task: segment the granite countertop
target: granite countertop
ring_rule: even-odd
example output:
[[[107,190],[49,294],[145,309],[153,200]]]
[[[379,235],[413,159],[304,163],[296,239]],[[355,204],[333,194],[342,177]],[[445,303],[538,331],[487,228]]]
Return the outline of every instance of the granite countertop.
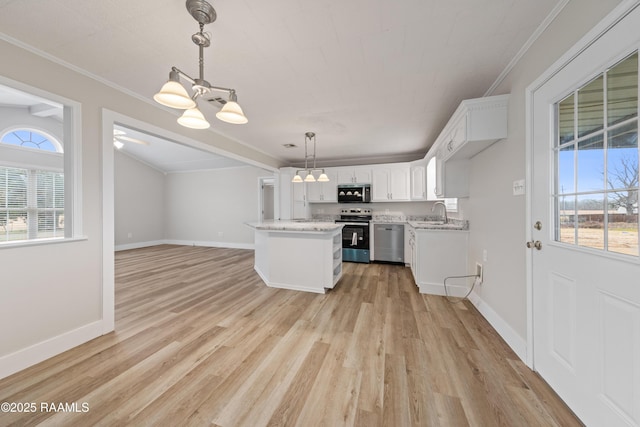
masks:
[[[467,231],[469,228],[469,221],[449,218],[446,224],[443,221],[441,216],[409,216],[394,214],[374,214],[372,222],[375,224],[390,224],[394,223],[399,224],[408,224],[416,229],[447,230],[460,230]]]
[[[282,220],[282,221],[249,222],[246,225],[257,230],[274,231],[284,231],[307,232],[329,232],[341,229],[345,224],[331,222],[317,221],[306,221]]]
[[[414,228],[418,230],[446,230],[469,231],[469,225],[468,221],[464,220],[453,219],[449,219],[447,223],[444,223],[441,221],[422,220],[422,221],[409,220],[407,223]]]

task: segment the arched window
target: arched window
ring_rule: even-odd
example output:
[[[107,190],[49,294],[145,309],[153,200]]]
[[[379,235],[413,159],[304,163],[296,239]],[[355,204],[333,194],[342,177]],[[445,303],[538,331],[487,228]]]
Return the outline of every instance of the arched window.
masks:
[[[63,145],[53,137],[42,132],[26,129],[16,129],[5,133],[0,139],[0,143],[7,145],[1,150],[0,163],[0,242],[60,237],[64,237],[64,171],[63,160],[59,153],[63,152]],[[26,156],[24,151],[20,152],[13,147],[24,148],[35,151]],[[26,162],[30,166],[23,166]]]
[[[5,144],[46,151],[63,153],[63,147],[55,138],[40,132],[27,129],[18,129],[5,133],[0,140],[0,142]]]

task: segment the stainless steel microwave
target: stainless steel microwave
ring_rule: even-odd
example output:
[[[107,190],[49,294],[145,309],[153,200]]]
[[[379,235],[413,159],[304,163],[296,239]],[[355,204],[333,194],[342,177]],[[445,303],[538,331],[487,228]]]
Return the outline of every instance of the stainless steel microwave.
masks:
[[[371,184],[339,184],[337,187],[337,197],[338,203],[371,203]]]

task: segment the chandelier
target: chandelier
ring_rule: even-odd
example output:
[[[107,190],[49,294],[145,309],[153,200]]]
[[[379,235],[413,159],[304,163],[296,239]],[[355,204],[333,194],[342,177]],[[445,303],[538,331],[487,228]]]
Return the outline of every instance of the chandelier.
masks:
[[[157,102],[168,107],[185,110],[181,117],[177,120],[180,125],[195,129],[205,129],[211,126],[198,107],[196,101],[199,97],[204,97],[212,91],[228,93],[228,101],[214,99],[224,104],[222,108],[215,116],[222,121],[234,124],[243,124],[249,122],[237,101],[235,89],[213,86],[204,79],[204,65],[203,54],[204,48],[210,46],[210,33],[203,33],[204,25],[214,22],[218,16],[213,8],[206,0],[186,0],[186,8],[191,15],[199,24],[199,31],[192,35],[192,40],[199,48],[199,78],[193,78],[177,68],[172,66],[168,81],[153,98]],[[188,92],[180,82],[180,77],[190,82],[193,95],[189,96]]]
[[[305,132],[305,166],[304,170],[297,170],[295,175],[291,181],[295,183],[310,182],[329,182],[329,178],[326,174],[324,169],[320,169],[316,168],[316,144],[315,133],[311,132]],[[313,168],[309,169],[307,163],[309,155],[308,156],[307,145],[309,141],[313,141]],[[313,172],[320,172],[320,176],[316,179],[313,174]],[[301,172],[305,174],[304,181],[300,174]]]

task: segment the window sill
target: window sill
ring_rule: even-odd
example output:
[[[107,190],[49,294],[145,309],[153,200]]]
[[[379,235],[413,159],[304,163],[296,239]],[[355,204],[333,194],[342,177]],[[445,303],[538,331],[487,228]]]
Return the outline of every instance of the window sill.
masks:
[[[68,243],[88,240],[88,236],[77,236],[79,237],[63,238],[53,238],[47,239],[29,240],[25,240],[13,242],[6,242],[0,243],[0,250],[5,249],[24,247],[59,244],[64,243]]]

